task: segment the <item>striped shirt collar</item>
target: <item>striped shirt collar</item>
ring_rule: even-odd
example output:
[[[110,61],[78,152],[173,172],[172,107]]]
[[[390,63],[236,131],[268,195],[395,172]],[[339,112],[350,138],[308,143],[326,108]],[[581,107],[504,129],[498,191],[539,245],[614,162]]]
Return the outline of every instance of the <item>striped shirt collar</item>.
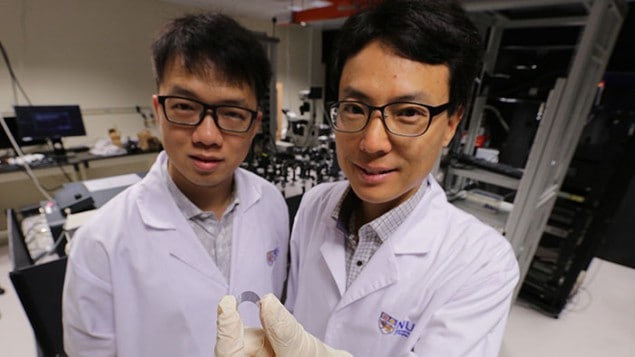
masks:
[[[169,191],[177,206],[184,216],[188,220],[204,215],[209,215],[210,212],[204,212],[197,206],[176,186],[167,169],[167,160],[162,169],[165,182]],[[232,211],[239,202],[236,185],[234,185],[231,201],[227,208],[226,207],[224,215]],[[220,220],[221,216],[216,218]]]
[[[393,233],[394,233],[422,199],[429,186],[426,178],[415,194],[406,201],[377,218],[372,221],[365,224],[360,228],[360,233],[369,230],[374,231],[383,242]],[[350,234],[348,227],[354,207],[359,205],[360,200],[349,185],[343,193],[339,201],[333,211],[331,216],[336,222],[336,227],[346,235]]]

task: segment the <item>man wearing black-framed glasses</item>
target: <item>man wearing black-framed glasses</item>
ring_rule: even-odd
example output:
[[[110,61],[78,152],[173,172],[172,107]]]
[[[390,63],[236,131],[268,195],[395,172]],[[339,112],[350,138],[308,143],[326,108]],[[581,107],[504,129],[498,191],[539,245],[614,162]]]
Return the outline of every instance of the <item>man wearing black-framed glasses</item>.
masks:
[[[249,132],[255,122],[260,119],[258,111],[235,105],[216,105],[208,104],[198,100],[180,96],[158,95],[157,100],[163,109],[164,119],[173,124],[192,127],[197,127],[210,113],[219,130],[223,132],[236,134]]]
[[[92,222],[81,227],[72,239],[63,297],[63,326],[66,352],[71,356],[213,356],[217,325],[216,306],[223,295],[239,295],[244,291],[281,296],[286,275],[289,231],[288,211],[282,194],[273,184],[239,167],[248,153],[263,116],[259,105],[264,99],[271,79],[271,69],[265,50],[255,35],[227,16],[214,12],[183,16],[170,22],[159,32],[152,45],[152,56],[157,92],[152,99],[164,149],[142,181],[120,194],[99,210]],[[258,311],[246,311],[243,317],[247,325],[259,325]]]
[[[449,144],[467,107],[472,85],[479,72],[483,47],[479,33],[456,0],[385,0],[348,18],[341,30],[335,52],[333,85],[337,88],[338,101],[327,107],[328,117],[335,132],[337,160],[348,181],[318,185],[305,194],[295,217],[290,246],[291,259],[286,306],[292,315],[270,294],[259,301],[264,331],[277,357],[298,356],[445,356],[498,356],[514,290],[519,278],[518,264],[510,244],[495,230],[448,203],[444,192],[431,173],[443,147]]]
[[[377,110],[381,113],[381,119],[384,123],[385,129],[390,133],[397,136],[415,137],[423,135],[429,128],[433,117],[447,110],[449,103],[433,107],[425,104],[413,102],[392,102],[379,107],[369,105],[361,101],[343,100],[330,104],[328,113],[329,119],[334,130],[343,133],[357,133],[363,131],[370,121],[374,111]]]

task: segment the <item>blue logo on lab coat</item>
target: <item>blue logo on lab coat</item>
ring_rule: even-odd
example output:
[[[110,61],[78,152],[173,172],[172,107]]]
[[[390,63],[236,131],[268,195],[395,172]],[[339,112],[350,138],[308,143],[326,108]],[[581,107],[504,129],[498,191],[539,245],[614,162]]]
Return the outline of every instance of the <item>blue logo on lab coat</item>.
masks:
[[[413,330],[415,326],[415,323],[408,321],[401,321],[384,312],[381,312],[378,322],[380,331],[384,334],[392,334],[402,336],[407,338]]]
[[[267,263],[269,266],[273,265],[279,254],[279,248],[274,248],[276,249],[267,252],[266,257]]]

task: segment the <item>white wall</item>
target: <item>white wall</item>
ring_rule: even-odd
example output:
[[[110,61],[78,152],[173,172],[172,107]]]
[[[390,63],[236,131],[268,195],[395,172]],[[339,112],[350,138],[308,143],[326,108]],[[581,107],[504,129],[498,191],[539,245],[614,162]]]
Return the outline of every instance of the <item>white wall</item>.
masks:
[[[10,58],[14,72],[34,105],[57,104],[80,104],[83,114],[88,136],[64,139],[67,145],[91,145],[99,138],[105,138],[109,128],[116,127],[124,137],[133,136],[144,127],[140,114],[120,112],[132,111],[136,105],[150,111],[150,97],[155,91],[151,68],[149,46],[155,31],[170,18],[202,9],[179,6],[157,0],[1,0],[0,5],[0,38]],[[278,26],[274,35],[280,39],[278,47],[277,80],[283,83],[282,106],[296,110],[301,103],[297,92],[312,85],[323,86],[324,72],[320,62],[321,42],[321,30],[296,26]],[[0,61],[0,111],[5,115],[12,115],[14,104],[27,104],[25,98],[19,94],[15,100],[8,71],[4,63]],[[237,16],[237,20],[250,29],[273,35],[272,22],[244,18]]]
[[[277,78],[284,85],[282,97],[283,107],[294,111],[300,116],[299,107],[302,103],[299,97],[299,92],[314,86],[324,87],[325,73],[325,66],[321,62],[322,35],[320,28],[312,27],[301,27],[297,25],[289,25],[276,28],[276,36],[282,40],[279,48],[278,69]],[[321,119],[323,102],[319,101],[316,106],[320,108],[318,112],[318,120]],[[308,117],[308,113],[303,116]]]

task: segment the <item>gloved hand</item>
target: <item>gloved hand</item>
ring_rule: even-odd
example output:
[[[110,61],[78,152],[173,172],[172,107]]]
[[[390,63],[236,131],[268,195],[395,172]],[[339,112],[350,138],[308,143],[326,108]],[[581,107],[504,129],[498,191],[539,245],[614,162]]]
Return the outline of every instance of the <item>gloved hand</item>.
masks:
[[[259,301],[260,309],[260,318],[266,336],[276,356],[281,357],[311,356],[316,357],[352,357],[352,354],[342,350],[337,350],[325,344],[309,333],[305,331],[303,327],[280,302],[273,294],[267,294]]]
[[[237,303],[235,297],[231,295],[225,295],[218,304],[217,317],[217,335],[216,344],[214,352],[216,357],[275,357],[274,352],[265,337],[263,329],[258,328],[244,328],[237,309]]]

